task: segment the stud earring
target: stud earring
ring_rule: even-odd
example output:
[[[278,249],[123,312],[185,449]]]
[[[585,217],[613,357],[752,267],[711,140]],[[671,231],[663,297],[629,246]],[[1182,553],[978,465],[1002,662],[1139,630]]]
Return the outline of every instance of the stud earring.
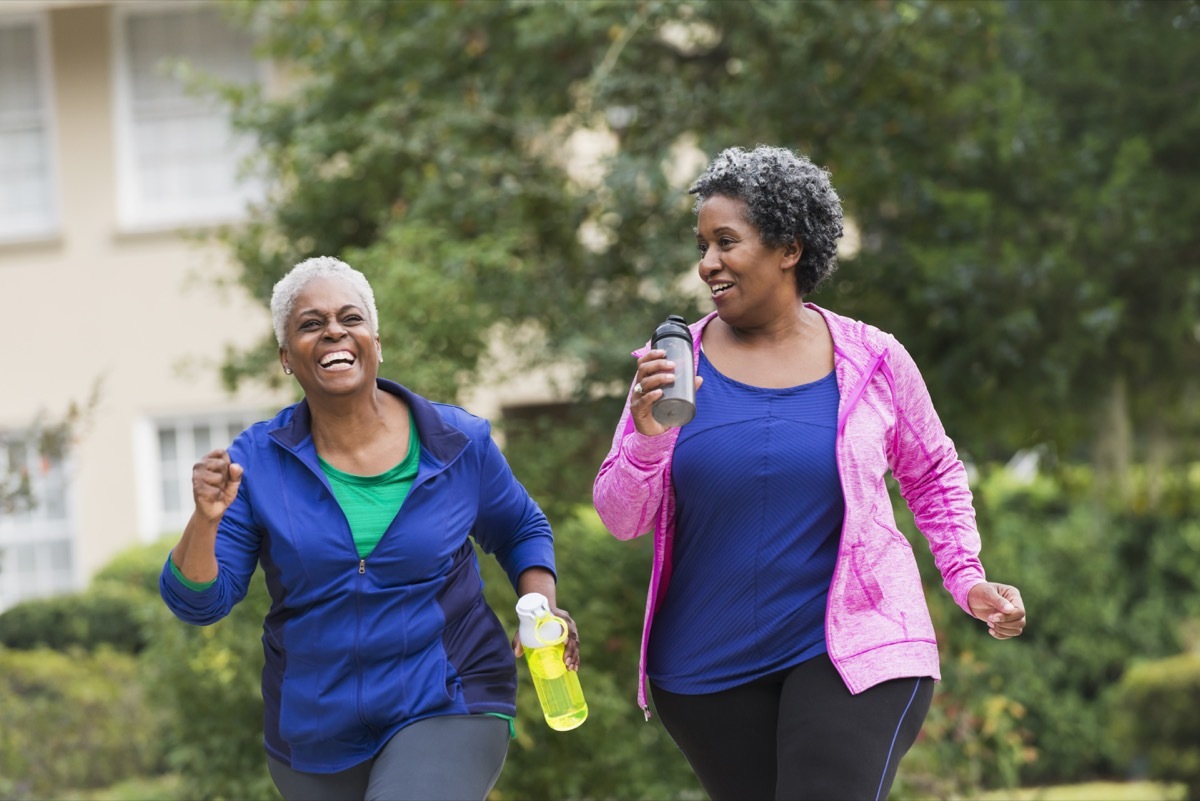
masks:
[[[288,367],[284,366],[283,370],[286,375],[292,375],[293,371]]]

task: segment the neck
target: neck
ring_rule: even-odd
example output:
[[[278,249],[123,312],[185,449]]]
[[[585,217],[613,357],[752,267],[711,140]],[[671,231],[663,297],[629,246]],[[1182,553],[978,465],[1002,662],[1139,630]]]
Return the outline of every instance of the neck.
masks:
[[[760,323],[737,326],[726,324],[730,337],[736,344],[746,346],[782,344],[809,339],[815,335],[823,324],[819,319],[819,313],[805,307],[802,298],[797,297],[795,303],[781,313],[774,314]]]
[[[388,394],[377,387],[372,387],[367,394],[328,398],[315,402],[313,398],[308,398],[312,419],[312,435],[319,452],[351,452],[377,437],[389,428],[389,418],[387,414]]]

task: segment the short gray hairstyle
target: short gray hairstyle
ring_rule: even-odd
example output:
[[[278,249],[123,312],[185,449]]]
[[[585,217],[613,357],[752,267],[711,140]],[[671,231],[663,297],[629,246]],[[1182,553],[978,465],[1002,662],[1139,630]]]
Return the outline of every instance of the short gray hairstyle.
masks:
[[[274,285],[270,305],[275,335],[280,348],[284,348],[287,337],[286,325],[298,296],[311,281],[320,278],[337,278],[347,281],[360,295],[368,323],[373,333],[378,334],[378,315],[373,290],[364,274],[338,259],[326,255],[309,258],[297,264]]]
[[[780,247],[798,238],[804,249],[796,269],[797,290],[802,296],[812,292],[836,270],[837,240],[843,236],[843,213],[840,199],[831,184],[829,171],[816,165],[806,157],[784,148],[759,145],[751,152],[739,147],[727,148],[717,155],[688,192],[698,196],[693,210],[697,215],[703,202],[716,194],[745,202],[750,222],[757,229],[763,244],[769,247]]]

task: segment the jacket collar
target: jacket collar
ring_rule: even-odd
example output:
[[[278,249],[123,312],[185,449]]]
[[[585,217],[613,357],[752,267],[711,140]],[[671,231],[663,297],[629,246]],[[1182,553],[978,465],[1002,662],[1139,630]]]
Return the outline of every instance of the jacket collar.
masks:
[[[454,459],[468,444],[467,435],[447,422],[432,402],[397,383],[384,378],[376,378],[377,387],[401,398],[411,409],[423,449],[443,465]],[[269,435],[282,446],[292,451],[298,450],[307,442],[311,442],[311,411],[306,398],[291,407],[292,415],[280,415],[278,426],[270,430]]]

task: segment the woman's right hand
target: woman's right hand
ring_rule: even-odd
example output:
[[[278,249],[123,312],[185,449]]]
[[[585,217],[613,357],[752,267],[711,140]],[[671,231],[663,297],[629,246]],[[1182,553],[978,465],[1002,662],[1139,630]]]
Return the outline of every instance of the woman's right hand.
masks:
[[[193,493],[196,513],[210,521],[219,521],[236,497],[243,473],[242,466],[232,462],[227,452],[223,449],[217,449],[210,452],[194,465],[192,477]]]
[[[666,432],[669,428],[655,420],[652,414],[653,403],[663,396],[663,387],[674,383],[674,362],[666,360],[666,351],[659,349],[651,349],[638,359],[635,383],[630,403],[631,414],[637,431],[646,436],[656,436]],[[695,379],[695,388],[699,388],[703,380],[698,375]]]

